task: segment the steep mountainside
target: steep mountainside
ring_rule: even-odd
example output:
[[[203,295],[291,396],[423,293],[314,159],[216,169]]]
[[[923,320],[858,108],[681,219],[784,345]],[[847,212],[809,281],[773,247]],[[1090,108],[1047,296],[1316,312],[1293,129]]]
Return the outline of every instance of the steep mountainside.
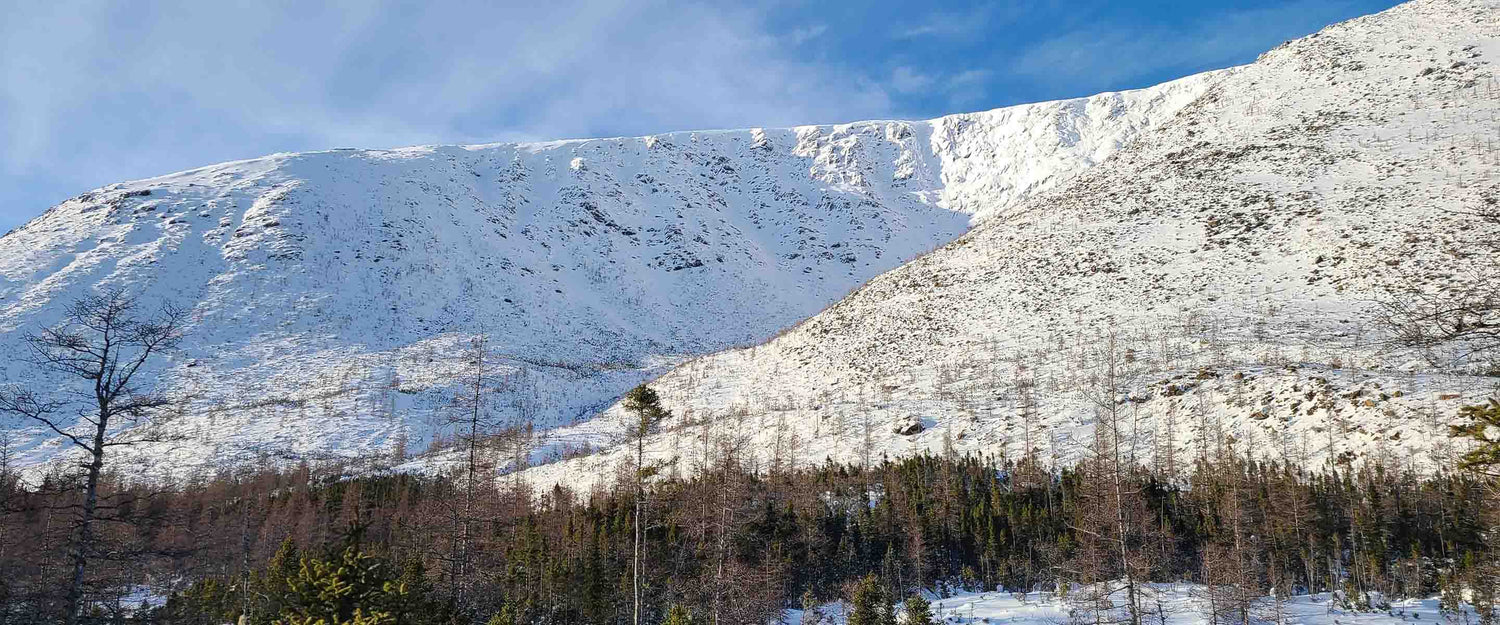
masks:
[[[690,467],[723,440],[772,462],[872,459],[941,448],[1016,455],[1029,447],[1059,462],[1080,457],[1101,411],[1119,413],[1138,457],[1178,466],[1231,444],[1240,451],[1307,462],[1383,459],[1400,466],[1431,466],[1451,453],[1443,432],[1457,405],[1497,392],[1497,365],[1452,352],[1415,352],[1392,347],[1377,322],[1388,285],[1408,285],[1434,292],[1500,278],[1494,242],[1500,231],[1469,213],[1500,200],[1500,88],[1493,63],[1500,58],[1500,4],[1492,0],[1417,0],[1386,12],[1346,22],[1278,48],[1213,83],[1206,94],[1111,158],[1051,193],[1032,197],[938,250],[885,274],[773,342],[689,361],[654,383],[678,416],[651,444],[652,455]],[[621,461],[621,453],[606,452],[530,470],[535,482],[589,481]],[[560,431],[559,436],[605,440],[618,405],[591,427]],[[1114,390],[1106,374],[1110,360],[1116,363]]]
[[[542,429],[587,418],[625,390],[689,356],[765,340],[778,330],[815,313],[862,283],[1093,166],[1148,127],[1173,115],[1224,75],[1215,72],[1148,89],[913,122],[898,121],[543,143],[275,155],[99,189],[65,202],[0,239],[0,351],[21,355],[21,334],[58,321],[63,306],[88,289],[123,287],[150,305],[167,301],[191,310],[184,351],[149,374],[179,401],[172,429],[188,441],[147,455],[175,469],[265,456],[295,458],[383,453],[401,441],[416,451],[435,435],[461,367],[458,352],[471,336],[486,335],[502,397],[491,403],[497,411],[529,415]],[[0,363],[3,381],[44,387],[54,383],[14,356]],[[61,449],[39,434],[17,442],[23,463],[45,462]]]

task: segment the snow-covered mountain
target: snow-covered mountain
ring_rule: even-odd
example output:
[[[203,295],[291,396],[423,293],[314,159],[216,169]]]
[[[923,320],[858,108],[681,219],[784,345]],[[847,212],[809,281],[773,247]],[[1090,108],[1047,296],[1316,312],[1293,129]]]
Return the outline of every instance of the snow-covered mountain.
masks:
[[[761,459],[808,463],[942,450],[1019,454],[1028,446],[1062,462],[1076,457],[1090,439],[1098,412],[1115,406],[1141,458],[1181,466],[1228,443],[1261,456],[1310,462],[1382,459],[1396,466],[1432,467],[1452,453],[1444,428],[1460,404],[1500,393],[1496,363],[1393,348],[1377,320],[1389,285],[1414,285],[1434,293],[1500,277],[1494,245],[1500,231],[1471,215],[1474,209],[1500,201],[1500,3],[1493,0],[1416,0],[1385,12],[1343,23],[1269,51],[1253,64],[1216,77],[1202,96],[1107,160],[1050,192],[1015,201],[943,248],[878,277],[838,303],[764,345],[733,349],[684,363],[653,383],[677,417],[649,446],[652,456],[691,467],[724,439]],[[529,470],[530,479],[542,483],[599,480],[625,455],[612,450]],[[590,426],[559,430],[558,438],[605,440],[618,405]],[[1120,392],[1107,395],[1102,372],[1113,353]]]
[[[1101,162],[1141,132],[1173,116],[1227,74],[1211,72],[1144,90],[1014,107],[919,122],[894,121],[541,143],[280,154],[106,187],[75,197],[0,238],[0,371],[6,383],[52,385],[19,357],[23,332],[58,322],[64,306],[86,290],[122,286],[148,305],[167,301],[192,311],[183,351],[148,373],[179,402],[171,428],[188,441],[146,454],[174,469],[270,457],[311,458],[384,453],[400,441],[417,451],[434,435],[462,367],[459,352],[472,336],[486,335],[501,396],[492,403],[499,411],[526,412],[544,429],[585,420],[630,387],[689,357],[758,342],[815,313],[878,274],[958,237],[976,222],[1005,218],[1013,208]],[[36,431],[17,442],[22,463],[53,459],[62,447]]]

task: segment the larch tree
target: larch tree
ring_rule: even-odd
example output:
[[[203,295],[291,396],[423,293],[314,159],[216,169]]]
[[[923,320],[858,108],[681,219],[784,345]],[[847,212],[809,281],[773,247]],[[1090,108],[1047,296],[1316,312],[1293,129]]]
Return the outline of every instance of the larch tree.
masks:
[[[97,555],[96,523],[100,505],[100,483],[115,448],[163,440],[158,428],[170,415],[171,399],[148,386],[140,374],[151,363],[174,349],[182,337],[186,311],[167,305],[152,313],[143,312],[137,300],[119,288],[84,296],[66,306],[61,323],[23,336],[29,351],[26,360],[40,372],[61,383],[52,395],[39,391],[40,381],[27,386],[11,385],[0,389],[0,411],[56,437],[83,456],[76,466],[82,487],[74,516],[68,558],[69,570],[64,607],[66,624],[78,624],[85,602],[85,582],[90,560]]]
[[[1152,530],[1139,485],[1132,477],[1138,467],[1131,452],[1138,435],[1133,420],[1128,424],[1120,405],[1129,402],[1128,388],[1134,377],[1132,353],[1121,346],[1117,333],[1112,330],[1103,336],[1098,349],[1088,351],[1096,367],[1091,376],[1086,394],[1094,405],[1096,418],[1093,439],[1079,468],[1081,475],[1079,503],[1086,510],[1070,525],[1082,544],[1076,558],[1086,583],[1093,584],[1080,606],[1083,612],[1092,613],[1097,623],[1106,617],[1099,612],[1113,612],[1114,594],[1124,592],[1125,621],[1133,625],[1142,625],[1150,610],[1149,601],[1150,587],[1143,583],[1150,570],[1150,550],[1142,548]]]
[[[1256,507],[1248,477],[1249,461],[1236,455],[1232,449],[1214,465],[1211,473],[1196,486],[1214,494],[1217,504],[1207,515],[1214,521],[1202,558],[1201,577],[1204,584],[1203,593],[1210,622],[1223,625],[1250,625],[1255,619],[1255,611],[1261,595],[1261,570],[1259,536],[1265,531],[1258,519],[1254,518]]]
[[[447,563],[448,592],[461,611],[471,608],[469,592],[472,583],[477,536],[474,526],[480,517],[481,497],[491,492],[486,476],[493,478],[494,467],[486,450],[498,425],[489,402],[493,393],[493,374],[489,367],[489,352],[485,336],[473,337],[459,356],[462,369],[461,385],[453,397],[444,424],[452,429],[464,459],[458,470],[461,475],[457,485],[459,498],[446,504],[446,512],[453,528],[449,552],[441,556]]]

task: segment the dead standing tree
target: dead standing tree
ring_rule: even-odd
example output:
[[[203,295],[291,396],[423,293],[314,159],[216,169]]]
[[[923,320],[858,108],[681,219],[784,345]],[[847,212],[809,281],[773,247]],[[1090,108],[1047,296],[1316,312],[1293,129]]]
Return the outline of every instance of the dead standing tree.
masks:
[[[1093,443],[1087,448],[1080,469],[1083,475],[1080,485],[1079,504],[1088,510],[1079,515],[1079,521],[1070,525],[1080,541],[1079,567],[1090,586],[1075,609],[1087,619],[1097,623],[1113,622],[1143,625],[1152,617],[1153,591],[1144,581],[1151,571],[1150,550],[1143,547],[1151,542],[1154,528],[1144,501],[1135,458],[1128,450],[1134,448],[1138,435],[1133,420],[1128,430],[1120,406],[1130,400],[1129,391],[1136,374],[1131,353],[1120,348],[1118,334],[1112,329],[1103,336],[1099,348],[1088,352],[1096,368],[1084,393],[1096,410]],[[1124,592],[1124,614],[1116,618],[1114,595]]]
[[[449,595],[462,612],[473,608],[472,590],[476,556],[482,555],[475,525],[484,515],[484,506],[492,492],[495,470],[485,446],[493,444],[493,436],[498,424],[490,403],[495,390],[492,385],[494,374],[488,366],[492,358],[485,335],[474,336],[458,356],[462,369],[460,386],[456,390],[441,425],[452,430],[457,448],[462,454],[463,461],[455,470],[458,491],[454,500],[445,502],[444,511],[452,527],[449,551],[438,556],[445,563]]]
[[[65,603],[67,624],[77,624],[83,607],[85,578],[89,561],[96,551],[94,527],[99,504],[99,486],[112,448],[160,440],[151,426],[159,426],[170,399],[144,386],[138,376],[148,362],[174,348],[181,338],[185,311],[166,305],[152,315],[142,315],[136,300],[120,289],[87,295],[67,306],[61,324],[24,336],[29,350],[28,362],[40,370],[65,380],[55,395],[44,395],[33,388],[10,386],[0,390],[0,411],[42,428],[84,454],[79,465],[83,486],[69,547],[70,572]]]

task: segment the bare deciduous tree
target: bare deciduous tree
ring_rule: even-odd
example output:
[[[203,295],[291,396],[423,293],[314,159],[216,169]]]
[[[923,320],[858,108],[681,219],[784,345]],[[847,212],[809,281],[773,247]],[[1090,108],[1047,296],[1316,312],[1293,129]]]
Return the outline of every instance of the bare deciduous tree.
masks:
[[[1500,348],[1500,282],[1476,277],[1468,288],[1452,291],[1429,292],[1415,287],[1399,292],[1383,304],[1385,314],[1382,322],[1391,329],[1398,343],[1410,346],[1427,348],[1456,343],[1466,344],[1469,353],[1481,353]]]
[[[151,314],[142,314],[137,301],[120,289],[102,293],[86,295],[68,306],[61,324],[24,336],[29,350],[28,361],[40,371],[60,377],[63,383],[55,394],[44,394],[35,387],[9,386],[0,390],[0,411],[42,428],[84,454],[78,465],[83,484],[69,552],[70,570],[66,601],[66,623],[77,624],[83,607],[84,582],[89,560],[95,551],[94,527],[99,500],[99,486],[111,448],[161,440],[155,428],[171,400],[144,385],[138,375],[149,361],[174,348],[181,337],[186,312],[168,305]]]
[[[1135,375],[1131,350],[1121,349],[1118,333],[1111,329],[1102,337],[1100,347],[1091,353],[1097,366],[1085,393],[1095,406],[1096,420],[1093,439],[1081,464],[1080,505],[1088,508],[1070,528],[1079,536],[1078,566],[1081,580],[1090,585],[1073,609],[1098,623],[1114,622],[1142,625],[1152,616],[1152,589],[1142,581],[1149,577],[1151,552],[1142,546],[1150,543],[1153,529],[1140,488],[1130,476],[1140,468],[1130,452],[1139,436],[1133,420],[1128,428],[1120,406],[1130,401],[1129,390]],[[1124,613],[1118,619],[1114,617],[1114,595],[1124,594]]]
[[[449,502],[446,512],[453,528],[451,551],[441,557],[447,561],[449,592],[460,610],[471,609],[469,592],[473,582],[472,572],[476,551],[476,532],[474,526],[480,517],[481,498],[489,492],[489,483],[495,473],[488,454],[483,453],[496,427],[490,404],[493,374],[487,363],[491,356],[485,336],[475,336],[459,356],[464,369],[462,386],[455,393],[443,425],[452,429],[457,444],[464,454],[464,461],[456,470],[462,474],[458,486],[461,490],[457,501]]]

